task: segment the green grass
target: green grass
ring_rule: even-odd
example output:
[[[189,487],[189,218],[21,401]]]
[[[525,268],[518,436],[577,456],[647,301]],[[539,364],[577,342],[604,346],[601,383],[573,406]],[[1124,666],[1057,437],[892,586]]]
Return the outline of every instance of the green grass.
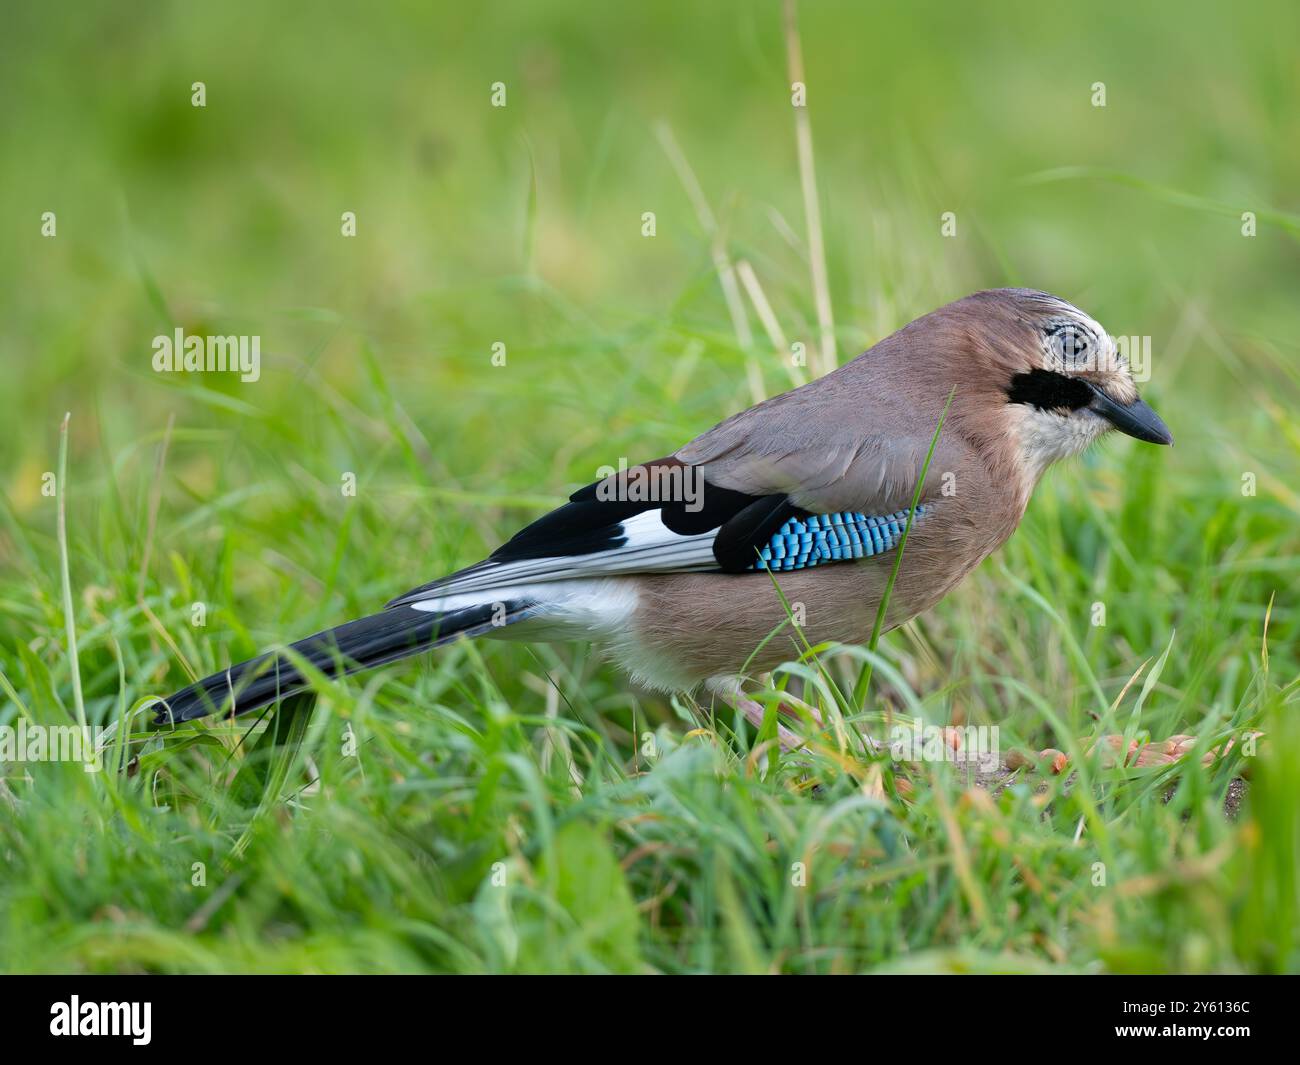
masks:
[[[996,19],[951,6],[807,5],[801,19],[837,344],[842,359],[945,300],[999,283],[1034,284],[1076,301],[1116,333],[1153,336],[1151,399],[1178,438],[1171,452],[1116,438],[1045,478],[1016,537],[937,609],[881,640],[877,656],[832,648],[771,678],[836,715],[870,659],[872,692],[847,725],[883,738],[889,717],[1000,726],[1002,747],[1071,752],[1069,778],[1025,770],[992,792],[954,765],[874,762],[833,730],[799,754],[776,757],[728,713],[640,692],[583,646],[468,645],[330,685],[264,719],[155,731],[143,702],[275,643],[338,623],[483,553],[608,464],[660,455],[790,378],[750,303],[751,345],[739,342],[695,211],[653,125],[665,119],[712,207],[729,256],[751,262],[788,341],[818,342],[778,5],[661,5],[632,13],[585,4],[495,5],[494,18],[408,5],[368,14],[234,4],[217,11],[160,3],[129,21],[106,4],[73,21],[21,4],[0,47],[0,185],[0,353],[10,394],[0,442],[0,723],[116,725],[103,773],[60,762],[0,765],[0,966],[11,971],[1295,971],[1300,969],[1300,420],[1300,346],[1294,337],[1300,132],[1293,103],[1294,5],[1140,11],[1119,3],[1078,15],[1018,2]],[[150,372],[150,339],[175,328],[262,335],[263,379],[254,385]],[[1086,753],[1090,737],[1198,735],[1203,750],[1260,729],[1258,754],[1151,769],[1108,767]],[[71,412],[60,495],[42,495],[43,474],[60,472],[60,423]],[[1251,779],[1236,819],[1222,809],[1240,771]],[[509,83],[509,107],[486,106],[494,80]],[[341,211],[358,212],[358,237],[339,236]],[[208,108],[189,107],[192,81],[208,83]],[[958,213],[958,237],[938,236],[945,210]],[[1095,80],[1108,83],[1106,109],[1087,103]],[[1258,213],[1258,236],[1240,235],[1242,210]],[[39,236],[45,210],[58,213],[58,237]]]

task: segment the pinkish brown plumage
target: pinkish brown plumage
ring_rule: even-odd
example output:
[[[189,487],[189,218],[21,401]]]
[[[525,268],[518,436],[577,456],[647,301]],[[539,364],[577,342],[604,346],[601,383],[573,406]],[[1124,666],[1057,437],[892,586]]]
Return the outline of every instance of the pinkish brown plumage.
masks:
[[[381,664],[466,635],[535,640],[594,639],[607,646],[614,659],[642,683],[668,690],[707,686],[756,718],[762,711],[742,696],[743,674],[766,670],[799,654],[784,603],[797,604],[810,643],[865,643],[871,631],[933,437],[951,393],[951,405],[936,444],[885,621],[892,628],[934,605],[1016,530],[1038,479],[1053,461],[1080,452],[1112,427],[1149,442],[1171,443],[1166,426],[1138,397],[1126,363],[1100,325],[1063,300],[1028,289],[979,292],[916,320],[820,380],[737,413],[665,458],[612,475],[572,495],[570,502],[524,529],[484,561],[401,596],[377,614],[297,642],[292,649],[328,674]],[[186,688],[165,702],[159,719],[186,720],[219,709],[241,713],[306,686],[289,659],[274,651]],[[640,490],[647,485],[673,485],[678,499]]]

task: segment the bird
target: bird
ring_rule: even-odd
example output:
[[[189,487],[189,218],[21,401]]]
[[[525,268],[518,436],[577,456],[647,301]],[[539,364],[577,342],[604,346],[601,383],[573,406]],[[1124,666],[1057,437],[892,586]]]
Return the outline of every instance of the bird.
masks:
[[[1081,453],[1111,430],[1154,444],[1172,445],[1170,430],[1138,393],[1127,357],[1094,319],[1064,299],[1034,289],[1004,288],[976,292],[918,318],[825,376],[734,414],[665,457],[611,471],[522,529],[482,561],[398,595],[376,612],[231,666],[160,701],[155,719],[159,725],[255,710],[311,687],[298,659],[329,678],[383,665],[465,638],[485,637],[534,641],[593,641],[638,684],[662,692],[706,691],[760,726],[765,709],[744,692],[749,679],[799,656],[803,645],[867,643],[900,547],[903,551],[880,632],[891,630],[933,607],[1015,532],[1041,477],[1053,463]],[[781,724],[781,745],[793,747],[799,738]]]

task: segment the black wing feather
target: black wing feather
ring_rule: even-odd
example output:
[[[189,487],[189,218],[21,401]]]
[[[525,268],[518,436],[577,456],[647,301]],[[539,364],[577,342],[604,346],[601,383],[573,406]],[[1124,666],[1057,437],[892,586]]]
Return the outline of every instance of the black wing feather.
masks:
[[[618,479],[632,472],[628,470],[575,491],[568,502],[523,528],[482,562],[441,579],[419,587],[389,602],[392,607],[432,596],[467,577],[488,573],[515,563],[541,559],[589,556],[616,551],[629,542],[622,523],[646,511],[658,511],[665,528],[681,537],[699,536],[718,530],[712,549],[720,571],[733,574],[747,570],[755,561],[756,553],[788,518],[806,513],[790,503],[786,495],[759,496],[706,483],[695,468],[682,471],[694,478],[700,489],[691,500],[677,499],[664,501],[620,498]],[[662,459],[645,466],[682,465],[678,460]]]
[[[786,495],[776,495],[758,498],[737,513],[720,528],[713,544],[713,552],[723,573],[737,573],[749,570],[756,561],[758,550],[765,545],[788,519],[806,516],[808,512],[792,504]]]

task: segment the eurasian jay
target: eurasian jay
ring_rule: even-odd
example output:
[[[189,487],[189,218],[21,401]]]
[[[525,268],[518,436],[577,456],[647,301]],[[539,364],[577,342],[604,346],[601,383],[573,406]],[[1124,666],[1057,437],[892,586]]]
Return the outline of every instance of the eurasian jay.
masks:
[[[919,318],[825,377],[735,414],[667,457],[622,470],[574,493],[567,503],[528,525],[481,562],[396,597],[382,611],[292,643],[291,649],[328,677],[379,666],[464,637],[598,641],[637,682],[666,692],[705,687],[761,722],[763,709],[742,694],[742,672],[759,673],[798,656],[787,607],[799,603],[804,635],[810,643],[863,644],[869,639],[935,431],[944,413],[884,621],[884,630],[900,625],[938,602],[1016,530],[1040,475],[1056,460],[1080,453],[1111,428],[1157,445],[1173,443],[1163,420],[1139,398],[1127,362],[1097,322],[1064,300],[1032,289],[1002,289],[976,293]],[[288,657],[272,651],[186,687],[158,706],[158,723],[253,710],[304,688],[307,683]]]

